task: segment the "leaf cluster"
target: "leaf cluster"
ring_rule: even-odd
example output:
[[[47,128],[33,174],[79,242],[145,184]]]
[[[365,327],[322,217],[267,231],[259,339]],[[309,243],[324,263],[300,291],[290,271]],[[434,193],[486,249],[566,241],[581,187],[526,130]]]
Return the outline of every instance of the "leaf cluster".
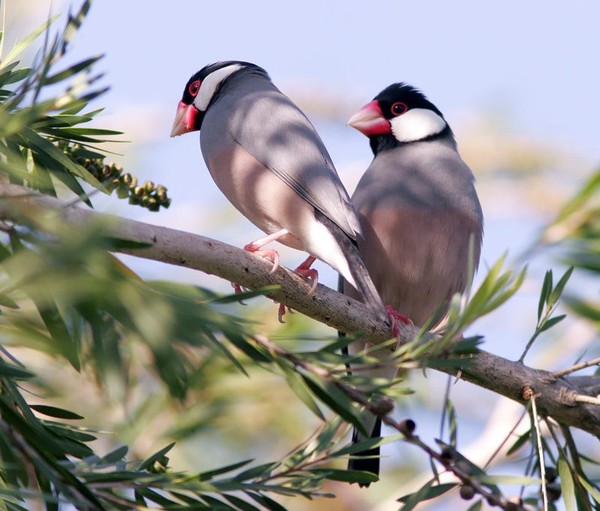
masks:
[[[135,179],[114,164],[105,163],[106,154],[96,149],[96,145],[105,143],[121,133],[114,130],[82,126],[92,121],[103,109],[89,109],[89,104],[107,91],[107,87],[101,85],[102,74],[94,73],[94,67],[102,56],[94,56],[70,65],[63,66],[64,57],[81,24],[88,13],[91,2],[85,2],[74,15],[70,15],[63,31],[51,36],[51,27],[55,19],[51,19],[18,43],[0,59],[0,171],[12,182],[54,196],[60,191],[59,184],[90,205],[88,194],[93,190],[109,193],[116,189],[119,197],[127,197],[129,201],[155,211],[170,204],[165,187],[147,183],[138,187]],[[43,35],[45,39],[42,48],[29,66],[25,66],[17,59]]]

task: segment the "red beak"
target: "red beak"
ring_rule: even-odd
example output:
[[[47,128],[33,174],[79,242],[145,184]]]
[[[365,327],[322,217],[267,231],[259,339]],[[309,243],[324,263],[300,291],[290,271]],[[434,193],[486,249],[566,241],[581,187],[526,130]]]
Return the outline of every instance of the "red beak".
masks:
[[[348,120],[346,124],[361,132],[367,136],[390,134],[391,132],[391,127],[389,121],[383,116],[378,100],[374,100],[365,105]]]
[[[194,127],[196,118],[199,112],[197,108],[192,104],[186,104],[180,101],[178,105],[170,137],[173,137],[193,131],[198,129]]]

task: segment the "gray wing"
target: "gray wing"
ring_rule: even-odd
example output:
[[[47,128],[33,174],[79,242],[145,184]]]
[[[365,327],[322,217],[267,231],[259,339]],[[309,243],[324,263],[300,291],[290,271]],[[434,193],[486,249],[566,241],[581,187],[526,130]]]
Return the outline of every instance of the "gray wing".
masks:
[[[347,192],[341,182],[330,157],[321,139],[313,126],[307,118],[290,100],[270,83],[255,92],[245,95],[232,110],[233,113],[229,123],[229,129],[235,141],[298,193],[306,201],[336,224],[354,240],[361,231],[360,224]],[[260,131],[260,136],[256,136],[256,131]]]

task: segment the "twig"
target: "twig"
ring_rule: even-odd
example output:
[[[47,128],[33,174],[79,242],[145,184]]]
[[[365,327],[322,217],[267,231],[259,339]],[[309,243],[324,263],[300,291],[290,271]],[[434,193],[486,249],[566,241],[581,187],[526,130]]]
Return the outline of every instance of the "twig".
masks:
[[[548,511],[548,498],[546,482],[546,475],[542,437],[539,425],[538,411],[536,404],[536,399],[537,395],[533,393],[530,400],[531,406],[532,422],[536,435],[536,443],[538,451],[538,455],[540,478],[542,482],[541,485],[542,502],[544,511]]]
[[[570,367],[553,373],[557,378],[571,374],[582,369],[596,365],[600,365],[600,357],[594,359],[576,364]]]
[[[523,412],[509,432],[495,450],[490,456],[484,465],[484,469],[489,467],[494,459],[499,453],[506,444],[517,428],[523,419],[526,414],[526,412],[524,409]]]
[[[600,398],[584,395],[576,395],[575,397],[574,395],[574,400],[579,403],[584,403],[593,405],[600,406]]]

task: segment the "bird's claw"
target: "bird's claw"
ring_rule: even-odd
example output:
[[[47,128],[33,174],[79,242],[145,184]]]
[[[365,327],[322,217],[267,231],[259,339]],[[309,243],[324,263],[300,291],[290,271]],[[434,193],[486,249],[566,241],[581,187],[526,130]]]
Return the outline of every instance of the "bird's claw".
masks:
[[[268,274],[273,274],[277,270],[279,266],[279,255],[276,250],[270,249],[262,250],[254,244],[251,243],[244,246],[244,250],[254,253],[271,261],[273,265]]]
[[[285,323],[284,319],[283,318],[287,311],[291,314],[295,313],[293,312],[295,311],[291,308],[282,303],[279,304],[278,313],[278,321],[283,324]]]
[[[302,265],[296,268],[295,272],[304,278],[307,282],[311,284],[311,287],[309,291],[309,295],[313,294],[318,284],[318,270],[311,268],[302,268]]]
[[[301,276],[311,284],[311,288],[308,295],[314,293],[318,283],[318,271],[311,267],[316,259],[314,256],[309,256],[306,260],[301,263],[294,271]]]
[[[405,325],[409,326],[413,325],[412,320],[407,316],[403,315],[394,309],[390,305],[386,305],[385,309],[392,322],[392,332],[395,337],[398,337],[399,333],[400,333],[399,328],[399,322],[401,322]]]
[[[231,282],[231,286],[232,286],[236,295],[244,292],[244,288],[239,284],[237,283]],[[247,304],[243,300],[239,300],[239,303],[242,305],[246,306]]]

